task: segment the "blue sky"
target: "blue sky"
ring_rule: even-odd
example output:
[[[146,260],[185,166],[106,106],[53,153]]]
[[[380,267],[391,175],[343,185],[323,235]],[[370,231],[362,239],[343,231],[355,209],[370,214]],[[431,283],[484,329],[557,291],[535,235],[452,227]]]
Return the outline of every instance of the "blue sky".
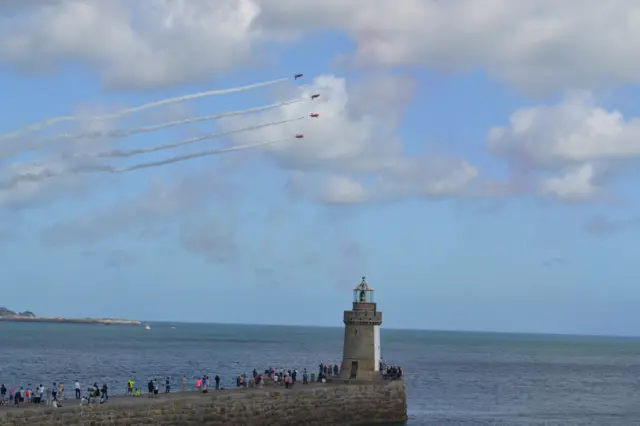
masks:
[[[282,6],[293,15],[299,11],[285,1],[251,1],[223,13],[204,0],[181,6],[172,1],[149,13],[124,0],[85,5],[84,22],[56,25],[79,11],[63,0],[0,12],[7,25],[0,46],[0,135],[53,116],[101,114],[170,97],[255,83],[303,72],[306,77],[265,88],[178,103],[109,121],[81,120],[0,141],[7,150],[63,132],[106,132],[263,105],[320,93],[322,98],[254,114],[120,138],[88,138],[47,144],[47,149],[1,158],[1,182],[47,169],[60,171],[60,176],[26,181],[0,191],[0,248],[4,277],[2,305],[46,315],[118,317],[155,320],[317,325],[339,326],[361,276],[367,275],[388,327],[409,328],[637,335],[640,324],[634,302],[638,297],[634,244],[638,229],[636,150],[637,81],[601,58],[604,52],[584,52],[554,32],[547,45],[535,46],[523,38],[519,54],[493,44],[495,25],[478,24],[475,51],[460,47],[452,41],[469,36],[452,28],[442,43],[452,43],[448,56],[439,45],[420,44],[431,31],[402,20],[410,17],[386,10],[386,30],[372,33],[385,11],[370,11],[366,23],[355,24],[358,0],[317,9],[318,22],[281,23],[274,18]],[[285,119],[318,111],[322,117],[208,140],[178,148],[124,159],[104,158],[104,165],[132,165],[205,150],[290,138],[282,143],[121,174],[73,174],[61,152],[81,155],[154,146],[208,133]],[[579,35],[586,18],[565,13],[565,8],[541,0],[541,19],[556,18]],[[406,7],[467,22],[464,9],[410,1]],[[506,9],[491,19],[506,19],[532,20],[529,10]],[[574,63],[550,53],[573,48]],[[88,30],[93,15],[105,17],[94,32]],[[105,41],[98,36],[109,29],[120,36]],[[253,25],[224,27],[240,17]],[[210,27],[192,17],[210,13]],[[263,6],[257,15],[247,6]],[[601,64],[588,70],[583,63]]]

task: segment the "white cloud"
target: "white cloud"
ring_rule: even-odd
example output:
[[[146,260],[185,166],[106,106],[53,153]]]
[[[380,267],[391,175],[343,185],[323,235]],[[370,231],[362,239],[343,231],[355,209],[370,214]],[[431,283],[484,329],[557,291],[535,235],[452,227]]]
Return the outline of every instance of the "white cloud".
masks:
[[[227,72],[254,62],[253,44],[261,40],[261,30],[250,27],[259,12],[259,6],[249,0],[218,0],[214,2],[199,0],[158,0],[151,4],[120,0],[60,0],[22,9],[22,18],[4,22],[0,43],[0,55],[5,61],[35,68],[68,60],[82,60],[101,71],[106,84],[121,87],[139,87],[188,82],[209,77],[210,73]]]
[[[289,0],[158,0],[149,5],[129,0],[36,0],[28,2],[7,1],[0,4],[0,61],[38,69],[71,61],[82,61],[97,70],[109,86],[142,87],[193,82],[254,64],[262,59],[263,47],[272,42],[289,43],[323,29],[341,30],[355,41],[355,53],[341,58],[355,65],[380,67],[415,66],[461,71],[480,68],[532,94],[571,87],[590,89],[638,81],[640,34],[640,4],[630,0],[609,1],[488,0],[480,4],[474,0],[405,0],[401,9],[392,1],[349,0],[316,2]],[[318,77],[308,86],[301,86],[304,95],[322,92],[319,102],[292,105],[260,116],[225,122],[228,127],[268,120],[279,120],[318,111],[322,118],[240,135],[235,143],[265,141],[304,132],[307,138],[273,145],[264,150],[282,168],[298,174],[298,185],[303,185],[319,199],[332,203],[377,200],[409,196],[487,195],[509,192],[501,182],[482,182],[478,170],[463,159],[438,156],[408,156],[395,128],[414,89],[413,80],[378,72],[352,84],[330,75]],[[537,174],[540,193],[566,200],[586,200],[603,192],[602,172],[609,161],[640,156],[640,121],[597,106],[592,96],[578,91],[557,105],[526,108],[513,113],[507,126],[493,128],[487,139],[490,152],[512,163],[523,164]],[[55,194],[57,187],[85,184],[78,179],[57,179],[52,181],[24,183],[18,192],[0,194],[0,201],[4,206],[35,199],[40,194]],[[12,164],[4,173],[24,172],[24,168]]]
[[[379,73],[377,74],[369,75],[349,85],[348,89],[349,95],[349,101],[347,111],[350,118],[361,118],[368,115],[376,117],[381,123],[393,127],[397,125],[402,116],[404,108],[412,98],[416,88],[413,79],[408,76],[401,76],[397,77]]]
[[[76,217],[47,231],[44,236],[45,240],[53,244],[72,241],[89,241],[118,236],[118,232],[145,227],[145,232],[154,232],[155,226],[163,221],[181,219],[188,221],[193,211],[203,211],[213,198],[202,197],[203,193],[220,195],[224,193],[221,172],[217,170],[206,169],[187,176],[175,176],[170,180],[156,180],[141,194],[128,198],[121,198],[109,208],[98,213],[90,212]]]
[[[0,208],[17,209],[31,207],[45,201],[51,201],[57,198],[62,194],[68,195],[79,192],[86,188],[86,181],[76,179],[75,176],[65,176],[57,179],[34,181],[24,181],[11,188],[0,188]],[[68,164],[63,160],[57,161],[50,161],[40,164],[34,164],[30,162],[18,163],[12,163],[2,168],[0,175],[3,181],[11,181],[11,179],[21,175],[29,174],[38,175],[45,171],[49,171],[54,173],[64,171]]]
[[[317,30],[334,29],[343,31],[355,41],[357,51],[348,61],[360,65],[387,66],[420,66],[461,71],[482,68],[493,75],[532,93],[569,87],[589,89],[638,81],[640,37],[640,4],[634,0],[603,1],[599,0],[521,0],[487,0],[480,3],[474,0],[404,0],[401,7],[391,0],[377,1],[373,7],[370,0],[329,0],[320,2],[291,0],[159,0],[152,3],[127,0],[51,0],[29,2],[29,6],[12,1],[0,6],[4,13],[19,13],[20,19],[5,22],[0,40],[0,56],[5,61],[31,66],[77,59],[89,63],[102,73],[107,83],[128,86],[143,86],[191,81],[253,63],[260,58],[261,47],[270,42],[292,42]]]
[[[91,189],[91,185],[98,178],[86,175],[81,178],[77,175],[63,173],[69,169],[76,166],[92,164],[93,160],[72,158],[59,154],[67,152],[73,152],[78,154],[94,152],[109,146],[113,142],[103,138],[67,140],[54,143],[44,144],[44,148],[34,156],[28,153],[18,160],[13,157],[4,158],[5,154],[19,152],[24,143],[30,146],[36,140],[46,140],[47,136],[43,135],[34,136],[30,134],[3,142],[0,152],[3,156],[0,171],[0,180],[3,184],[8,183],[25,176],[33,176],[48,175],[57,177],[49,179],[22,180],[13,185],[0,188],[0,208],[11,209],[18,209],[35,207],[42,203],[54,201],[63,196],[81,196]],[[104,132],[110,130],[115,123],[100,121],[88,121],[82,120],[70,129],[70,133],[81,133]],[[81,105],[75,111],[78,115],[87,116],[94,112],[101,111],[104,105],[99,108],[93,105]],[[54,154],[46,159],[42,157],[43,152]]]
[[[84,135],[101,134],[114,130],[119,127],[119,121],[89,120],[88,117],[114,111],[114,105],[103,105],[84,104],[78,106],[73,113],[81,118],[63,130],[58,128],[48,129],[38,134],[30,133],[3,142],[0,151],[0,208],[11,209],[31,208],[47,202],[55,201],[66,196],[83,196],[92,191],[102,179],[99,175],[70,173],[70,169],[87,166],[99,165],[103,159],[90,157],[93,153],[110,150],[119,139],[104,137],[80,137]],[[136,127],[150,123],[156,124],[160,120],[170,121],[183,118],[187,107],[170,105],[145,114],[141,114],[136,117]],[[79,138],[54,140],[60,134],[79,134]],[[25,146],[38,149],[24,151]],[[74,157],[66,155],[73,152]],[[110,175],[112,183],[115,176]],[[42,179],[43,175],[51,178]]]
[[[596,105],[594,97],[587,93],[573,93],[557,104],[523,108],[512,113],[507,126],[491,128],[487,137],[487,147],[491,153],[531,172],[556,175],[540,180],[539,190],[544,194],[568,201],[583,201],[602,195],[604,190],[603,183],[605,172],[609,175],[615,171],[614,163],[633,160],[640,158],[640,118],[626,119],[620,111],[606,109]]]
[[[554,177],[541,180],[540,185],[540,190],[543,194],[552,196],[562,201],[573,202],[579,202],[589,200],[600,193],[601,189],[595,185],[594,180],[596,176],[593,164],[585,164],[566,171],[558,177]]]
[[[610,163],[640,156],[640,119],[625,118],[621,112],[600,107],[590,92],[573,92],[557,105],[542,105],[515,110],[505,126],[492,128],[486,140],[489,152],[512,165],[522,166],[532,174],[534,185],[519,182],[487,181],[476,167],[464,159],[444,155],[408,154],[396,128],[416,88],[410,77],[385,73],[385,67],[425,67],[453,71],[482,70],[526,92],[537,95],[565,89],[595,89],[639,81],[640,5],[636,1],[552,0],[403,0],[401,8],[393,1],[349,0],[155,0],[149,3],[129,0],[8,0],[0,3],[0,63],[37,71],[54,69],[56,65],[79,62],[97,71],[108,87],[137,88],[195,83],[259,63],[269,43],[290,44],[323,29],[343,31],[355,42],[355,53],[336,51],[336,61],[370,70],[361,80],[348,80],[331,75],[306,78],[278,94],[282,100],[319,92],[322,98],[254,115],[220,121],[222,127],[235,128],[319,113],[321,117],[236,135],[232,141],[235,145],[287,138],[291,140],[263,148],[263,158],[289,173],[295,193],[329,205],[369,203],[411,197],[508,196],[529,191],[564,202],[588,201],[607,193],[605,176]],[[241,167],[194,173],[185,178],[156,182],[136,197],[117,200],[110,209],[79,215],[44,232],[46,243],[89,242],[130,233],[176,232],[184,249],[217,263],[231,263],[238,254],[236,236],[242,228],[235,220],[239,210],[225,199],[222,181]],[[0,209],[28,206],[70,194],[82,194],[93,186],[87,175],[72,175],[36,182],[24,182],[11,191],[0,191]],[[4,166],[0,174],[3,180],[44,168],[27,162]],[[145,118],[153,123],[186,113],[179,104],[174,110],[148,114]],[[347,240],[338,257],[359,258],[357,247]],[[73,147],[80,151],[102,149],[109,141],[94,141],[85,147],[82,140]],[[47,169],[62,170],[71,164],[62,157],[46,164]],[[265,245],[265,253],[277,252],[273,243]],[[292,138],[301,131],[305,139]],[[335,236],[346,238],[342,229]]]
[[[130,198],[120,198],[109,207],[100,211],[93,211],[74,217],[45,230],[41,235],[43,242],[52,245],[75,243],[87,244],[104,240],[116,239],[124,234],[139,238],[156,236],[174,232],[179,236],[183,249],[200,256],[213,263],[227,263],[236,260],[235,237],[236,228],[234,222],[238,216],[233,202],[228,196],[229,183],[223,177],[228,170],[214,170],[210,168],[205,168],[187,175],[179,177],[175,176],[170,180],[157,180],[142,193]],[[208,214],[212,204],[216,205],[215,211],[219,216]]]
[[[556,105],[525,108],[511,114],[508,127],[494,127],[488,135],[488,149],[496,155],[506,157],[518,156],[539,166],[554,166],[579,163],[595,160],[610,159],[621,159],[640,156],[640,120],[636,119],[628,120],[617,110],[608,111],[595,105],[592,97],[586,94],[568,96],[564,101]]]
[[[408,158],[398,162],[389,172],[387,181],[383,184],[389,192],[397,194],[437,197],[442,197],[452,195],[463,195],[474,188],[470,187],[479,176],[479,171],[463,159],[431,156],[419,158]]]
[[[352,61],[360,65],[405,66],[423,66],[454,70],[486,69],[490,73],[528,91],[543,91],[568,87],[589,88],[638,81],[637,69],[640,61],[635,53],[640,46],[640,4],[633,0],[603,2],[599,0],[569,0],[561,2],[550,0],[490,0],[479,2],[472,0],[404,0],[400,8],[394,1],[381,1],[372,6],[370,1],[360,0],[321,2],[301,2],[293,0],[262,0],[263,11],[257,21],[267,25],[308,31],[318,28],[339,28],[349,33],[356,42],[356,54]]]
[[[334,175],[326,179],[322,184],[320,192],[320,199],[324,202],[330,204],[355,204],[369,201],[371,196],[370,191],[366,189],[362,183],[349,177],[345,176]]]
[[[308,169],[330,167],[342,170],[348,169],[352,172],[363,172],[380,169],[386,165],[392,165],[393,159],[402,155],[402,144],[389,128],[379,127],[377,117],[370,115],[362,115],[353,119],[348,114],[350,99],[345,79],[329,75],[316,77],[311,85],[302,85],[297,88],[298,95],[307,99],[313,94],[318,93],[322,96],[315,100],[291,105],[250,116],[232,118],[221,121],[222,126],[231,129],[301,117],[308,117],[311,112],[320,114],[319,118],[309,118],[305,121],[264,128],[259,130],[235,135],[233,139],[239,144],[252,143],[289,138],[290,141],[272,145],[266,149],[278,163],[293,169],[303,167]],[[304,133],[305,139],[293,139],[296,133]],[[377,89],[372,85],[371,90]]]
[[[388,122],[383,118],[396,115],[409,99],[404,95],[397,97],[396,88],[402,87],[403,79],[399,76],[397,86],[391,83],[393,77],[384,77],[386,84],[377,85],[381,77],[368,81],[372,85],[366,88],[363,81],[355,86],[356,96],[352,98],[350,88],[344,79],[329,75],[316,77],[311,84],[296,87],[300,96],[307,98],[315,92],[322,95],[316,100],[290,105],[252,116],[230,118],[221,122],[222,127],[233,129],[308,115],[313,112],[319,113],[320,117],[233,135],[235,144],[246,144],[289,138],[289,140],[264,148],[270,158],[283,168],[297,172],[296,183],[298,191],[305,184],[321,199],[332,203],[380,200],[405,196],[449,196],[463,193],[478,176],[478,171],[464,160],[433,156],[413,157],[405,153],[402,141],[395,133],[394,120]],[[368,91],[378,93],[380,102],[361,95]],[[304,139],[292,138],[296,133],[304,133]],[[304,173],[314,175],[308,179],[303,178]],[[368,180],[370,184],[361,183],[360,179]],[[390,99],[396,102],[384,103]]]

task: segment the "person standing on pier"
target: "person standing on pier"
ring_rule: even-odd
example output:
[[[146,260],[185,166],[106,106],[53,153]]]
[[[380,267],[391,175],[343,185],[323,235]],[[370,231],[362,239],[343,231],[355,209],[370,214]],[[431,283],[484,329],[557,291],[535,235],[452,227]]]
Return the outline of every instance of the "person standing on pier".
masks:
[[[53,401],[57,401],[58,399],[57,400],[58,391],[58,387],[56,383],[54,382],[52,387],[51,396],[52,394],[52,399]]]
[[[165,381],[165,393],[170,393],[170,377],[167,377]]]
[[[78,380],[76,380],[75,385],[75,395],[77,400],[81,399],[81,395],[80,384]]]
[[[215,381],[215,389],[218,390],[220,389],[220,378],[217,374],[214,379]]]
[[[108,394],[108,387],[106,383],[103,383],[102,390],[101,388],[102,394],[103,399],[104,397],[105,402],[109,399]]]
[[[186,392],[187,390],[187,379],[185,375],[183,375],[181,381],[181,392]]]

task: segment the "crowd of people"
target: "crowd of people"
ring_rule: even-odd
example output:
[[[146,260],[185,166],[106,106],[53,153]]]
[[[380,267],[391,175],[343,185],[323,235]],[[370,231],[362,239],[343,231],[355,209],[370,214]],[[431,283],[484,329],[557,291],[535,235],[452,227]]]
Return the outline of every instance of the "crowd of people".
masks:
[[[303,386],[312,382],[326,382],[327,378],[340,376],[342,364],[329,364],[319,363],[317,375],[313,373],[309,374],[306,368],[300,373],[297,368],[286,369],[269,367],[260,372],[254,368],[251,377],[243,373],[236,376],[236,388],[246,388],[263,387],[270,384],[274,387],[282,386],[288,389],[298,383],[300,374]],[[65,388],[63,382],[55,382],[48,390],[41,384],[34,387],[29,383],[26,387],[12,388],[7,388],[3,383],[0,387],[0,405],[44,404],[60,408],[62,401],[66,399]],[[109,400],[109,387],[105,382],[100,387],[97,382],[87,388],[86,392],[83,396],[80,383],[77,379],[74,384],[75,398],[80,404],[105,403]],[[390,380],[398,380],[403,378],[403,371],[401,367],[380,362],[380,371],[383,378]],[[208,374],[195,378],[195,391],[205,393],[209,391],[211,384]],[[147,394],[149,398],[155,398],[159,395],[161,381],[156,378],[150,378],[147,384]],[[134,380],[130,378],[127,382],[125,395],[135,397],[142,396],[142,391],[136,385]],[[172,378],[168,375],[164,381],[164,393],[169,394],[172,390]],[[180,380],[180,391],[185,392],[189,390],[187,377],[183,375]],[[213,384],[215,390],[223,390],[220,376],[214,375]]]
[[[381,368],[381,373],[384,379],[391,380],[401,380],[403,377],[403,370],[400,366],[392,365],[383,365],[383,368]]]
[[[65,388],[62,382],[54,382],[51,387],[47,389],[41,384],[34,387],[30,384],[25,387],[16,388],[12,387],[8,388],[3,384],[0,387],[0,405],[5,405],[12,404],[16,406],[23,404],[44,404],[56,407],[61,407],[61,401],[66,400]],[[101,386],[96,382],[86,390],[86,394],[82,397],[80,382],[76,380],[74,385],[75,389],[75,399],[87,404],[98,400],[104,404],[108,399],[108,387],[106,383]]]
[[[292,368],[290,369],[270,367],[261,372],[254,368],[250,378],[247,378],[246,374],[241,374],[236,377],[236,388],[244,388],[263,387],[270,384],[275,387],[279,386],[283,386],[286,388],[292,388],[298,381],[300,373],[297,368]],[[309,384],[309,375],[306,368],[302,370],[302,384]]]

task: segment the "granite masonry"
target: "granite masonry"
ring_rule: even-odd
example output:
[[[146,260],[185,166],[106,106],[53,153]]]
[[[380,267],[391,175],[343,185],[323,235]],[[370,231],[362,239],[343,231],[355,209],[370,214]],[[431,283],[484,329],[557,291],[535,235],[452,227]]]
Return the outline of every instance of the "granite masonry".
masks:
[[[27,408],[0,407],[0,423],[4,426],[31,425],[54,426],[100,426],[104,425],[123,426],[153,425],[178,426],[188,425],[201,426],[281,426],[306,424],[304,426],[355,425],[396,422],[405,420],[407,411],[404,381],[380,381],[360,383],[334,383],[303,385],[298,384],[292,389],[274,388],[216,391],[206,394],[192,392],[161,395],[156,399],[142,397],[117,397],[102,405],[80,406],[73,400],[58,408],[31,407]]]

